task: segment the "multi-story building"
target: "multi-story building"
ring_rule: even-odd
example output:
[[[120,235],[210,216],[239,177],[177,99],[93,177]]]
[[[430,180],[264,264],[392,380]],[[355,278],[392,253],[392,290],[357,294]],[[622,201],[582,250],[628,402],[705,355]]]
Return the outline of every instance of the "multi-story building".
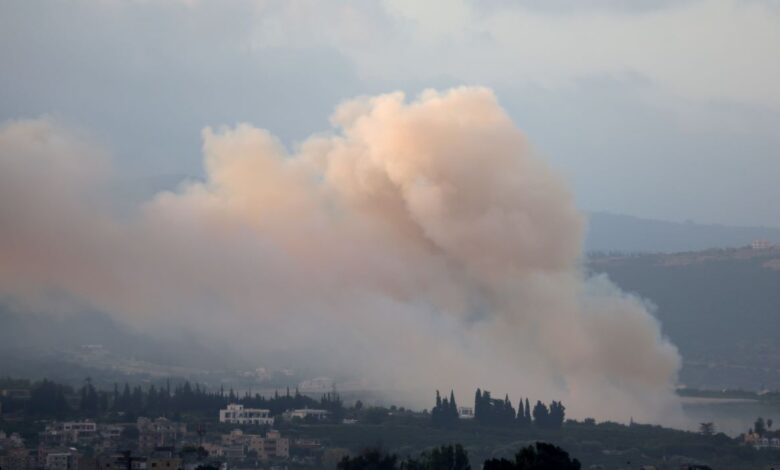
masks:
[[[200,446],[208,452],[210,456],[221,457],[223,456],[224,450],[223,446],[219,444],[210,442],[205,442]]]
[[[239,429],[235,429],[229,433],[221,436],[221,455],[228,460],[241,460],[245,458],[247,452],[254,452],[258,459],[266,461],[271,460],[285,459],[289,458],[289,439],[282,437],[279,431],[272,430],[267,432],[264,436],[256,434],[245,434]]]
[[[245,435],[241,429],[233,429],[230,433],[221,435],[221,442],[223,446],[240,445],[245,445],[252,435]]]
[[[318,450],[322,448],[322,444],[319,439],[303,438],[299,439],[295,439],[293,443],[294,447],[300,450],[305,451],[314,451]]]
[[[92,421],[87,420],[83,421],[57,422],[47,424],[40,436],[43,443],[48,446],[65,446],[85,443],[94,440],[97,436],[97,424]]]
[[[97,427],[93,421],[85,421],[77,422],[73,422],[55,422],[47,425],[41,437],[47,445],[59,445],[64,446],[76,444],[95,438]]]
[[[79,454],[74,448],[57,448],[55,449],[47,449],[40,452],[40,462],[43,463],[43,468],[46,470],[73,470],[78,469]]]
[[[142,417],[137,420],[137,425],[139,433],[138,444],[139,451],[142,453],[148,453],[159,447],[166,447],[175,446],[180,437],[184,435],[186,431],[186,425],[173,422],[165,418],[159,418],[152,420]]]
[[[758,240],[754,240],[751,244],[751,248],[754,250],[765,250],[773,247],[773,245],[770,241],[763,239],[756,239]]]
[[[101,438],[109,440],[118,440],[121,436],[123,429],[122,425],[103,424],[98,427],[98,432]]]
[[[285,459],[289,458],[289,439],[282,437],[279,431],[272,430],[266,433],[265,437],[257,436],[252,436],[248,442],[249,448],[257,453],[258,458],[265,461],[270,460]]]
[[[219,410],[219,421],[223,423],[240,424],[265,425],[272,425],[274,420],[270,415],[270,410],[264,409],[245,408],[240,404],[229,404],[226,409]]]
[[[222,447],[222,455],[226,460],[231,461],[242,461],[246,456],[246,447],[243,445],[230,445]]]

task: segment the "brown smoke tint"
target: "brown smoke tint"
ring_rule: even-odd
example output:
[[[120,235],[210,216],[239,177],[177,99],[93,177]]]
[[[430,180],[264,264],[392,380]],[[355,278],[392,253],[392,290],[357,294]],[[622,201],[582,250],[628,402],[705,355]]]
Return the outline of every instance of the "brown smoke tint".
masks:
[[[160,193],[129,215],[119,215],[102,200],[111,183],[104,154],[86,139],[47,119],[9,123],[0,130],[0,294],[22,305],[56,312],[86,306],[107,312],[130,326],[158,334],[178,330],[229,345],[239,354],[263,361],[282,356],[338,376],[357,378],[367,387],[405,391],[408,402],[427,407],[432,390],[453,388],[467,402],[477,385],[517,397],[563,399],[574,416],[661,421],[677,413],[673,387],[680,361],[676,349],[661,337],[659,326],[641,301],[620,292],[604,278],[587,279],[580,266],[583,221],[564,182],[538,158],[487,88],[460,88],[443,92],[427,91],[409,103],[401,93],[352,100],[336,108],[330,132],[313,136],[289,152],[269,132],[246,124],[203,132],[206,181],[183,183],[177,191]]]

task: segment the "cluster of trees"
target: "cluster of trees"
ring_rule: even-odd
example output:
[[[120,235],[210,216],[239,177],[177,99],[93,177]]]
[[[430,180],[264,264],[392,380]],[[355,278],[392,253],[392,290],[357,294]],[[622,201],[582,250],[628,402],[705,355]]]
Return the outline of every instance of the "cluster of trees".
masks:
[[[338,463],[337,468],[343,470],[436,470],[471,470],[468,454],[461,444],[436,447],[431,452],[424,452],[417,459],[409,458],[402,460],[396,455],[385,453],[378,449],[370,449],[355,457],[346,456]]]
[[[240,403],[247,407],[266,409],[270,410],[271,415],[275,416],[291,409],[314,408],[328,410],[332,419],[339,420],[344,416],[344,406],[339,394],[335,391],[326,393],[321,396],[320,400],[316,400],[308,396],[299,393],[297,387],[292,394],[288,386],[284,395],[275,390],[273,397],[266,398],[262,395],[258,394],[253,395],[247,394],[242,398],[233,396],[231,403]]]
[[[238,396],[233,390],[210,391],[200,385],[187,382],[179,384],[172,388],[169,383],[160,387],[152,385],[145,389],[140,386],[131,387],[127,382],[121,388],[116,383],[111,391],[97,390],[88,378],[80,389],[76,390],[69,386],[45,380],[30,384],[30,400],[24,403],[3,403],[5,411],[16,411],[23,410],[26,414],[42,417],[60,417],[77,415],[91,417],[109,413],[120,413],[131,416],[174,416],[181,413],[197,413],[210,416],[216,416],[219,409],[223,408],[229,403],[241,403],[248,407],[269,409],[273,416],[278,415],[287,410],[307,407],[325,409],[329,411],[334,419],[340,419],[345,411],[340,397],[336,392],[324,394],[319,400],[300,394],[297,389],[292,394],[289,389],[283,395],[276,392],[273,397],[267,398],[259,394]]]
[[[532,408],[527,398],[519,400],[517,409],[515,409],[507,394],[504,399],[492,398],[491,393],[486,390],[477,389],[475,396],[474,411],[474,420],[480,424],[494,426],[520,426],[524,427],[534,425],[541,428],[556,429],[562,427],[565,417],[565,406],[560,401],[552,401],[549,406],[539,401]],[[431,416],[433,425],[441,427],[450,427],[458,423],[459,414],[454,394],[451,390],[449,399],[441,397],[437,389],[436,394],[436,404],[432,409]]]
[[[50,381],[44,380],[36,384],[31,388],[30,399],[26,406],[30,413],[35,415],[56,416],[60,416],[68,412],[70,408],[67,397],[75,393],[71,387]],[[4,410],[9,409],[4,406]]]
[[[477,389],[474,399],[474,418],[478,423],[490,426],[529,426],[533,425],[547,429],[560,429],[566,417],[566,407],[559,401],[552,401],[549,407],[540,401],[532,408],[527,398],[518,402],[516,410],[507,394],[503,399],[493,398],[488,390]],[[431,420],[434,426],[450,427],[458,423],[459,415],[454,393],[450,390],[450,399],[442,398],[437,389],[436,394],[436,404],[431,411]]]
[[[483,470],[580,470],[582,464],[576,459],[570,458],[569,454],[561,448],[551,444],[541,442],[537,442],[534,446],[529,446],[522,449],[515,455],[514,461],[503,459],[491,459],[484,462],[483,466]]]
[[[763,437],[764,436],[772,435],[773,421],[771,418],[765,420],[763,417],[757,418],[751,431],[753,431],[757,434]]]
[[[520,413],[518,414],[509,399],[507,394],[503,400],[492,398],[490,392],[486,390],[483,392],[478,388],[475,395],[474,414],[474,419],[481,424],[490,425],[508,426],[515,424],[525,424],[526,415],[523,410],[522,398],[519,403]],[[530,414],[526,417],[530,420]]]
[[[403,460],[392,454],[388,454],[376,449],[369,450],[356,457],[344,457],[337,466],[342,470],[471,470],[468,454],[461,444],[438,447],[429,452],[424,453],[417,459],[410,458]],[[539,442],[534,445],[523,448],[515,455],[514,460],[500,459],[489,459],[482,464],[483,470],[580,470],[582,464],[576,459],[571,459],[568,453],[555,445]]]
[[[533,421],[536,426],[543,428],[556,429],[561,428],[565,419],[565,406],[560,402],[552,401],[549,408],[539,400],[533,409]]]
[[[449,400],[446,398],[442,399],[438,390],[436,392],[436,403],[431,412],[432,422],[434,426],[449,427],[458,422],[459,416],[458,410],[453,391],[451,391]]]
[[[477,422],[488,425],[513,426],[529,426],[534,425],[542,428],[555,429],[562,427],[565,417],[565,408],[562,402],[552,401],[549,407],[539,400],[532,409],[527,398],[519,400],[517,411],[513,406],[507,394],[503,400],[492,398],[490,392],[477,389],[475,397],[474,415]]]

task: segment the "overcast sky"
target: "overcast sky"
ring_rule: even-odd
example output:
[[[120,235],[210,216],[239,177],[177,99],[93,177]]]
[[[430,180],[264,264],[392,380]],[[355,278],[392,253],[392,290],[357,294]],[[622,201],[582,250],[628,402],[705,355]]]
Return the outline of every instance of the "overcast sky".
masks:
[[[337,104],[353,96],[403,90],[412,96],[424,89],[477,84],[494,88],[499,100],[541,154],[569,179],[580,207],[664,219],[736,224],[780,225],[780,0],[483,0],[312,1],[299,0],[1,0],[0,5],[0,121],[47,116],[88,132],[111,152],[124,179],[133,180],[166,175],[201,175],[201,128],[245,122],[268,129],[289,145],[330,127],[328,119]]]

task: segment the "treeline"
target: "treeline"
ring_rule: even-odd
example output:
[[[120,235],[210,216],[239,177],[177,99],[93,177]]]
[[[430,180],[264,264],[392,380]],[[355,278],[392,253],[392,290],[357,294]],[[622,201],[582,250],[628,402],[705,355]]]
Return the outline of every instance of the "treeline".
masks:
[[[503,399],[492,398],[490,391],[477,389],[474,401],[474,420],[480,424],[494,426],[518,426],[523,427],[536,426],[541,428],[554,429],[560,428],[563,424],[565,419],[565,406],[560,401],[552,401],[549,406],[538,400],[532,409],[528,399],[519,399],[517,409],[512,404],[508,396]],[[431,412],[432,423],[436,426],[447,427],[457,424],[460,417],[454,394],[451,390],[450,398],[441,398],[439,391],[436,391],[436,403]]]
[[[431,412],[432,423],[436,426],[443,427],[449,427],[456,423],[459,418],[459,414],[453,391],[451,391],[449,400],[446,398],[442,399],[438,390],[436,392],[436,403]]]
[[[385,453],[376,449],[368,450],[355,457],[345,457],[338,463],[338,469],[345,470],[471,470],[468,454],[461,444],[438,447],[429,452],[422,453],[419,458],[408,458],[404,460],[399,459],[397,455]],[[488,459],[480,467],[484,470],[581,470],[581,463],[576,459],[572,459],[566,451],[552,444],[538,442],[534,445],[526,447],[517,452],[512,460],[504,459]]]
[[[748,433],[750,434],[755,433],[762,437],[780,437],[780,430],[776,429],[773,430],[773,426],[774,422],[771,418],[766,419],[766,420],[762,417],[758,417],[754,423],[753,427],[749,429]]]
[[[224,408],[230,403],[239,403],[247,407],[269,409],[273,417],[291,409],[316,408],[328,410],[334,419],[340,419],[343,414],[343,404],[337,392],[326,393],[319,400],[300,394],[297,389],[291,394],[289,387],[283,395],[277,392],[271,397],[246,393],[240,396],[232,390],[210,391],[198,384],[184,382],[173,387],[169,384],[164,386],[132,387],[126,383],[121,387],[116,383],[112,390],[97,390],[88,379],[79,390],[44,379],[30,385],[30,399],[23,401],[4,398],[2,405],[5,412],[19,411],[35,417],[53,417],[60,418],[68,416],[93,417],[108,414],[121,414],[125,416],[166,416],[171,417],[184,413],[193,413],[216,417],[219,409]]]

